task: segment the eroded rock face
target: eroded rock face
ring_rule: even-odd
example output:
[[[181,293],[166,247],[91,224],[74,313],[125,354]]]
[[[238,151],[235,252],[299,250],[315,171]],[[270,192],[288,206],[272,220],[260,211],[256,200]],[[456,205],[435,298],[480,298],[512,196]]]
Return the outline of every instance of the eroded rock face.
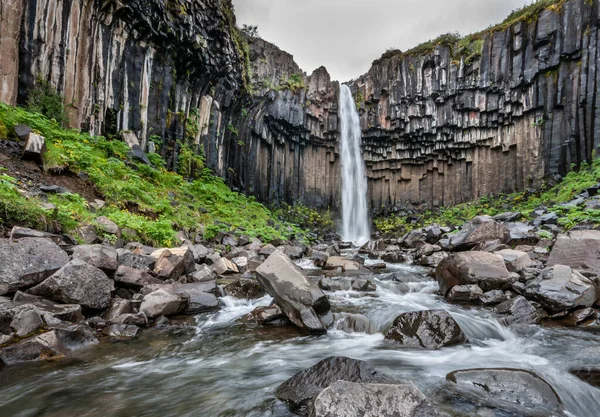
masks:
[[[333,320],[328,299],[320,288],[308,279],[304,273],[285,255],[277,249],[269,257],[257,270],[259,282],[274,299],[276,303],[295,325],[310,332],[321,333],[326,332],[327,327],[331,325]]]
[[[447,380],[453,383],[460,392],[475,398],[486,405],[519,412],[527,411],[545,412],[549,414],[562,410],[562,402],[552,387],[535,373],[529,371],[514,369],[471,369],[455,371],[447,375]]]
[[[13,243],[0,240],[0,295],[2,295],[35,285],[41,282],[67,264],[69,260],[67,253],[51,240],[44,238],[25,238]]]
[[[413,385],[365,384],[342,381],[337,381],[322,391],[315,400],[310,413],[310,417],[331,417],[350,416],[373,417],[392,417],[396,416],[409,417],[435,417],[439,415],[427,401],[425,395]]]
[[[516,279],[509,274],[502,257],[485,252],[464,252],[455,254],[441,261],[437,267],[435,274],[441,290],[442,294],[446,295],[454,285],[477,285],[484,291],[488,291],[496,289],[508,289]]]
[[[330,357],[318,363],[312,367],[304,370],[300,372],[279,386],[276,390],[275,394],[277,398],[285,402],[295,412],[302,414],[306,414],[309,410],[310,405],[315,398],[321,393],[321,391],[337,381],[343,381],[359,383],[372,383],[393,384],[397,382],[391,378],[378,372],[365,362],[358,360],[342,357]]]
[[[84,262],[79,260],[73,260],[66,265],[54,274],[29,291],[31,294],[40,296],[57,301],[70,304],[79,304],[85,307],[93,309],[103,309],[109,306],[111,298],[111,292],[115,290],[113,281],[109,279],[103,271]]]
[[[385,338],[398,342],[407,347],[426,349],[438,349],[442,347],[467,343],[468,341],[461,329],[452,316],[446,310],[432,310],[428,311],[424,311],[405,313],[398,316],[394,321],[391,328],[386,332]]]

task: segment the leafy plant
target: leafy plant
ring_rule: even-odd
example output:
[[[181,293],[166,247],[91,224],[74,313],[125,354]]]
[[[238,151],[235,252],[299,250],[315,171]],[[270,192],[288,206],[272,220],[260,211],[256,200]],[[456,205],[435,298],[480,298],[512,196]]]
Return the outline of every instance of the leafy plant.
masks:
[[[48,81],[43,79],[40,76],[37,80],[33,88],[28,91],[28,96],[27,107],[29,111],[42,114],[50,119],[56,120],[59,124],[64,125],[67,120],[64,105],[64,101],[63,97],[59,95],[54,87]]]

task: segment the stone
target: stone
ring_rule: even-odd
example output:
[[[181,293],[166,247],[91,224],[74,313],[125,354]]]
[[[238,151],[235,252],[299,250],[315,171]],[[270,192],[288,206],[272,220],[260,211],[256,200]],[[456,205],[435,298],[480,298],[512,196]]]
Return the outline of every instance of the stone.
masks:
[[[308,279],[301,269],[294,264],[285,254],[277,250],[257,269],[259,282],[274,299],[276,303],[293,323],[300,328],[313,333],[324,333],[333,320],[328,299],[319,287]]]
[[[33,288],[29,291],[31,294],[41,296],[52,300],[70,304],[79,304],[85,307],[93,309],[103,309],[109,306],[111,298],[111,293],[114,289],[113,281],[109,279],[103,271],[84,262],[79,260],[73,260],[44,281]]]
[[[564,265],[579,269],[593,269],[600,272],[600,230],[574,230],[566,235],[558,235],[547,262],[547,266]]]
[[[15,242],[8,242],[0,240],[0,295],[11,293],[38,284],[50,276],[68,263],[69,259],[67,253],[51,240],[43,238],[25,238]]]
[[[116,235],[120,235],[120,230],[117,224],[112,221],[106,217],[104,216],[100,216],[95,219],[95,223],[98,229],[108,234]]]
[[[192,281],[197,282],[201,282],[210,281],[214,280],[214,275],[212,269],[205,264],[201,265],[196,265],[196,271],[190,274]]]
[[[238,240],[235,236],[231,235],[226,235],[222,238],[221,243],[221,244],[227,246],[234,247],[238,246]]]
[[[481,242],[497,240],[501,243],[505,243],[509,241],[510,237],[510,233],[507,227],[486,216],[481,216],[475,218],[465,225],[459,233],[450,238],[450,248],[454,251],[461,251],[471,249]]]
[[[526,288],[526,294],[541,304],[549,313],[554,314],[567,310],[571,310],[580,307],[591,307],[598,299],[598,293],[594,283],[580,273],[572,269],[568,266],[560,265],[555,265],[552,267],[548,268],[543,271],[538,278],[528,284]]]
[[[563,407],[562,402],[551,385],[533,372],[519,369],[468,369],[451,372],[445,378],[453,384],[456,389],[463,394],[476,399],[478,403],[489,406],[521,413],[526,410],[530,412],[545,413],[535,415],[554,415],[553,413],[562,411]]]
[[[14,226],[11,230],[9,240],[14,241],[26,238],[45,238],[50,240],[59,245],[62,249],[66,251],[72,248],[72,247],[78,243],[68,236],[55,234],[17,226]]]
[[[13,298],[13,302],[18,305],[33,305],[41,315],[43,319],[47,322],[51,319],[76,323],[83,321],[82,307],[78,304],[57,304],[49,300],[36,296],[18,291]]]
[[[259,254],[267,257],[271,255],[276,249],[277,251],[276,247],[270,244],[267,244],[260,249]]]
[[[10,326],[14,331],[18,337],[24,337],[29,334],[34,332],[41,328],[44,324],[40,315],[38,311],[33,307],[29,308],[26,308],[16,312],[11,322]]]
[[[528,253],[510,249],[504,249],[494,253],[502,257],[506,265],[509,272],[520,272],[524,269],[530,267],[533,263]]]
[[[499,214],[492,217],[495,221],[507,223],[505,222],[514,222],[522,218],[522,214],[518,212],[507,212],[505,213]]]
[[[238,280],[224,287],[223,292],[224,290],[225,295],[240,299],[244,299],[251,300],[260,298],[264,297],[266,293],[264,288],[257,282],[248,280]]]
[[[538,227],[542,225],[557,225],[558,223],[559,218],[557,214],[555,213],[548,213],[541,215],[536,218],[532,221],[534,226]]]
[[[304,247],[299,246],[285,245],[284,248],[283,252],[292,259],[299,259],[303,257],[305,251]]]
[[[600,366],[588,366],[586,367],[572,368],[569,372],[592,386],[600,388]]]
[[[190,314],[195,314],[219,309],[219,302],[214,293],[216,289],[216,282],[211,282],[196,283],[182,284],[174,284],[168,287],[169,290],[189,300],[183,313]]]
[[[435,268],[445,259],[451,255],[447,252],[436,252],[429,256],[425,256],[419,259],[419,265],[424,266]]]
[[[121,315],[115,318],[111,322],[112,324],[123,325],[130,325],[144,327],[148,326],[149,322],[147,316],[143,312],[139,312],[135,314],[130,313]]]
[[[122,132],[121,133],[121,139],[131,148],[135,146],[140,146],[140,143],[135,133],[130,131],[124,131]]]
[[[258,307],[250,313],[243,318],[247,322],[253,322],[259,325],[281,325],[289,323],[289,321],[286,316],[277,305],[274,305],[266,307]]]
[[[227,258],[221,258],[214,263],[212,267],[213,271],[217,276],[235,274],[239,273],[238,266]]]
[[[33,132],[29,132],[25,140],[25,143],[23,149],[22,160],[28,160],[33,161],[40,165],[43,165],[44,156],[47,151],[47,149],[45,141],[45,137]]]
[[[425,244],[415,252],[415,257],[418,258],[429,256],[433,254],[434,253],[439,252],[443,249],[440,246],[436,245],[429,244]]]
[[[98,236],[96,232],[96,228],[92,225],[85,225],[72,230],[72,234],[82,242],[85,244],[96,244],[101,242],[101,240]]]
[[[118,317],[124,314],[129,314],[133,312],[132,305],[130,300],[116,298],[111,300],[110,308],[104,313],[103,317],[106,321],[111,322]]]
[[[493,290],[485,293],[480,296],[481,303],[487,306],[499,304],[509,299],[510,298],[505,291],[499,290]]]
[[[275,392],[276,397],[287,404],[293,412],[307,414],[315,398],[326,388],[338,381],[343,381],[359,383],[392,384],[397,383],[393,379],[386,375],[380,373],[363,361],[342,357],[331,357],[321,361],[315,365],[298,373],[279,386]]]
[[[504,317],[501,318],[500,323],[506,326],[517,324],[535,324],[539,322],[541,318],[536,309],[524,296],[518,296],[503,302],[494,309],[496,313]]]
[[[501,256],[496,255],[485,252],[465,252],[454,254],[445,259],[437,266],[435,274],[437,280],[439,284],[442,295],[446,295],[454,285],[469,285],[476,284],[484,291],[488,291],[496,289],[509,289],[516,279],[510,275]]]
[[[165,289],[160,289],[144,296],[140,309],[148,318],[153,319],[162,316],[170,316],[175,315],[184,311],[187,305],[189,297],[186,297],[172,291]]]
[[[334,327],[339,330],[349,333],[362,333],[373,334],[377,332],[376,326],[365,316],[361,314],[356,314],[342,313],[340,314],[335,314],[335,323]]]
[[[391,416],[414,417],[435,417],[440,415],[427,400],[424,394],[413,384],[368,384],[354,383],[340,380],[333,383],[323,390],[315,399],[308,417],[338,417],[342,416],[379,417]]]
[[[483,296],[483,292],[478,285],[458,285],[453,287],[449,292],[446,297],[449,302],[456,303],[475,303],[479,301],[481,296]]]
[[[102,334],[109,337],[132,338],[138,336],[140,329],[139,327],[134,325],[120,324],[112,324],[102,330]]]
[[[164,283],[163,281],[150,275],[142,270],[136,269],[124,265],[118,266],[118,268],[114,276],[114,280],[119,286],[138,290],[148,285]]]
[[[119,265],[117,259],[117,252],[114,248],[102,245],[79,245],[74,248],[73,253],[73,260],[80,260],[104,271],[107,275],[111,276],[117,269]]]
[[[510,239],[506,243],[512,246],[524,245],[528,245],[533,246],[537,244],[540,239],[535,232],[535,228],[528,224],[520,222],[514,223],[506,223],[505,226],[509,229],[510,235]]]
[[[318,251],[314,249],[311,253],[310,258],[317,267],[321,268],[325,267],[326,264],[329,257],[329,255],[325,252]]]
[[[147,255],[143,255],[135,253],[125,249],[117,249],[117,258],[119,265],[128,267],[136,269],[145,272],[149,272],[153,271],[156,261],[154,257]]]
[[[234,263],[238,270],[238,272],[243,273],[247,272],[248,266],[248,258],[244,256],[239,256],[241,257],[236,257],[232,259],[233,265]]]
[[[319,287],[325,291],[346,291],[350,290],[352,286],[352,282],[346,279],[342,279],[322,278],[319,282]]]
[[[448,346],[452,346],[467,343],[468,341],[461,329],[452,316],[446,310],[430,310],[416,312],[404,313],[398,316],[394,321],[391,328],[385,333],[385,338],[391,340],[398,342],[407,347],[426,349],[437,349]]]
[[[360,266],[357,262],[341,257],[333,256],[328,258],[326,265],[324,269],[329,270],[334,270],[341,267],[342,272],[356,271],[360,270]]]
[[[364,278],[357,278],[352,281],[352,284],[351,289],[355,291],[364,292],[372,292],[376,291],[377,287],[371,280]]]
[[[187,267],[185,257],[173,254],[170,250],[164,249],[156,257],[153,253],[153,257],[157,258],[154,268],[154,275],[163,280],[176,280],[186,273]],[[185,252],[190,254],[187,256],[193,257],[190,251]]]
[[[391,263],[401,263],[406,262],[407,259],[405,255],[400,251],[393,251],[391,252],[387,252],[383,254],[381,258],[384,262]]]

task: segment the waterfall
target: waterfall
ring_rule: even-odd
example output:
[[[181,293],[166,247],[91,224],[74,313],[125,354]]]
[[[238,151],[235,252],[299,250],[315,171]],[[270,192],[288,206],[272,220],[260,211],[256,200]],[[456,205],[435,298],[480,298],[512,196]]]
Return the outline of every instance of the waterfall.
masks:
[[[347,85],[340,85],[339,116],[341,135],[341,147],[340,152],[341,156],[342,202],[342,239],[361,245],[367,242],[370,236],[367,201],[367,182],[364,162],[361,150],[361,132],[359,116],[350,89]]]

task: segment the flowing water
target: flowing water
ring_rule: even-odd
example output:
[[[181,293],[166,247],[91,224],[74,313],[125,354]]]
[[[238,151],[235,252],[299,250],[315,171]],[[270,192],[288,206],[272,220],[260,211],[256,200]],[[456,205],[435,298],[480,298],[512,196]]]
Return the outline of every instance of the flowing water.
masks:
[[[367,198],[367,182],[364,162],[361,149],[361,141],[362,135],[359,117],[350,88],[344,84],[340,85],[339,114],[341,137],[340,144],[342,191],[342,236],[346,241],[355,243],[360,246],[368,241],[370,237]]]
[[[502,328],[489,311],[450,305],[436,294],[437,284],[426,276],[426,270],[404,265],[389,265],[388,270],[372,277],[378,287],[376,293],[362,294],[350,291],[328,293],[335,312],[364,313],[381,331],[401,312],[429,309],[446,309],[453,315],[470,340],[471,344],[432,351],[405,349],[385,340],[381,333],[371,335],[333,330],[326,335],[317,337],[306,336],[289,327],[253,327],[238,321],[243,315],[260,305],[268,305],[272,300],[268,296],[252,302],[223,298],[220,312],[200,315],[178,327],[146,330],[139,339],[106,343],[78,352],[75,358],[61,362],[9,367],[0,372],[0,416],[106,417],[151,416],[161,417],[178,416],[249,416],[253,417],[292,416],[286,407],[274,398],[274,389],[292,375],[329,356],[340,355],[368,361],[374,367],[403,381],[413,381],[433,403],[453,416],[520,416],[497,411],[486,414],[475,414],[474,406],[463,400],[446,385],[445,375],[453,370],[478,367],[504,367],[534,370],[552,384],[567,407],[569,417],[596,417],[600,415],[600,391],[586,384],[568,373],[570,366],[597,364],[600,357],[600,335],[576,330],[529,326]],[[408,284],[412,292],[403,295],[399,282]]]

